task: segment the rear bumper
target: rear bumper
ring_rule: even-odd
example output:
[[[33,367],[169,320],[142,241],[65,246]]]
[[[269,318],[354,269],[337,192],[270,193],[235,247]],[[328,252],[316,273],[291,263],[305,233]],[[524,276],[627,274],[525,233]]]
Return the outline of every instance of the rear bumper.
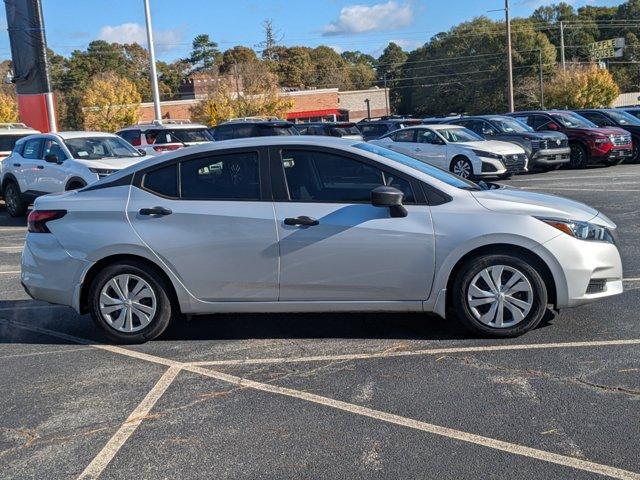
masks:
[[[71,257],[52,234],[28,233],[21,261],[21,282],[27,293],[34,299],[52,303],[70,306],[79,311],[81,279],[92,263]]]
[[[556,284],[557,302],[557,308],[572,307],[592,302],[599,299],[623,293],[623,274],[621,258],[617,247],[611,243],[578,240],[567,235],[562,234],[536,248],[536,253],[546,259],[546,263],[551,269]]]

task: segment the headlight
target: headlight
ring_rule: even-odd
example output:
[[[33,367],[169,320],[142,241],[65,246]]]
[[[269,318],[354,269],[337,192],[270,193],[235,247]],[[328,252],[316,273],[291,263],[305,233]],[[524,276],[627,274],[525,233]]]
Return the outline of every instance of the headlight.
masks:
[[[116,172],[118,170],[111,169],[91,168],[89,168],[90,171],[99,175],[109,175]]]
[[[502,159],[501,155],[490,152],[488,152],[480,150],[472,149],[473,153],[480,157],[490,158],[497,159]]]
[[[566,234],[578,239],[590,241],[600,241],[615,244],[614,235],[608,228],[587,222],[571,220],[567,220],[538,217],[534,217],[537,219],[557,229]]]

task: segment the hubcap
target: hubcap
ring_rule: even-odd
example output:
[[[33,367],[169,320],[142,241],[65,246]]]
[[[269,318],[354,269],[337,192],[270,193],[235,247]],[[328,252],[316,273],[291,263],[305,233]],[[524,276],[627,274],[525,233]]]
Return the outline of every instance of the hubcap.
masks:
[[[454,165],[453,173],[464,178],[468,178],[470,176],[471,170],[470,166],[467,161],[462,160],[458,160]]]
[[[122,274],[114,277],[105,284],[101,291],[99,308],[104,320],[114,329],[123,332],[130,333],[142,330],[153,321],[156,311],[156,296],[150,285],[144,280],[136,275]]]
[[[474,277],[469,286],[467,294],[467,304],[474,317],[485,325],[496,328],[506,328],[514,326],[524,320],[531,310],[533,302],[533,289],[529,281],[524,274],[512,267],[504,265],[496,265],[485,268]]]

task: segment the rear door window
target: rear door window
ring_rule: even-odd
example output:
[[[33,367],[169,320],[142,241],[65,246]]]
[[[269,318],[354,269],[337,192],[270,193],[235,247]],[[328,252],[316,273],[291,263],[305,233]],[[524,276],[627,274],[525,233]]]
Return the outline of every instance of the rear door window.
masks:
[[[396,132],[395,133],[395,141],[398,142],[415,142],[415,136],[416,130],[414,129],[403,129],[405,130],[400,130]]]
[[[152,192],[167,197],[178,197],[178,187],[177,164],[172,164],[146,173],[143,180],[143,187]]]
[[[181,198],[192,200],[260,200],[261,195],[258,154],[254,152],[247,152],[212,156],[181,162],[180,169]]]
[[[22,156],[26,159],[39,159],[42,148],[43,143],[43,139],[40,138],[36,139],[32,139],[25,142],[25,144]]]

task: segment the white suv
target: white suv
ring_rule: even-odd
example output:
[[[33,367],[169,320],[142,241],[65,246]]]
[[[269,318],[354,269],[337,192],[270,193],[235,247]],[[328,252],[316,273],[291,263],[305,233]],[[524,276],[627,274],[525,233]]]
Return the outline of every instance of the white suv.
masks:
[[[18,140],[10,156],[3,159],[1,184],[7,211],[12,216],[23,216],[36,197],[44,194],[79,189],[101,178],[140,161],[144,155],[115,134],[96,132],[61,132],[56,133],[31,135]]]
[[[119,130],[116,134],[123,138],[135,147],[149,155],[158,155],[168,151],[176,150],[188,146],[206,143],[210,142],[214,140],[206,125],[192,123],[188,120],[164,120],[161,122],[155,121],[151,123],[142,123]]]

